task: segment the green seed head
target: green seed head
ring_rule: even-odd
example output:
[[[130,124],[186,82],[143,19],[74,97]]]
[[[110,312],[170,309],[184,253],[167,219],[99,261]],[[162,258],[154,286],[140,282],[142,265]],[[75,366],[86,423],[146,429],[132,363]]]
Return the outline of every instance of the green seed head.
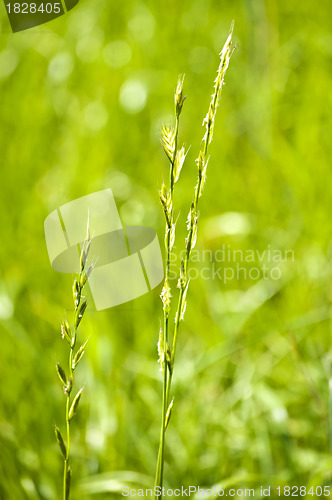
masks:
[[[183,95],[183,93],[184,75],[179,77],[176,90],[175,93],[175,108],[176,116],[178,119],[181,113],[184,102],[186,98],[187,97]]]

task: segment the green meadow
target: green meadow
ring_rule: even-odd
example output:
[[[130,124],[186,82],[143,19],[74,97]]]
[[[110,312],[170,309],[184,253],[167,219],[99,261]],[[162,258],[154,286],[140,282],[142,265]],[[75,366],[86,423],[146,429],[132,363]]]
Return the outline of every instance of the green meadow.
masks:
[[[332,402],[328,384],[332,374],[331,326],[332,302],[331,172],[332,40],[331,7],[327,0],[294,2],[283,0],[190,0],[157,2],[150,0],[81,0],[73,10],[48,24],[12,34],[3,3],[0,7],[0,395],[0,500],[61,500],[63,461],[54,433],[54,424],[64,431],[65,398],[54,366],[67,363],[68,351],[59,327],[64,318],[73,319],[72,275],[56,272],[51,267],[45,242],[44,220],[51,212],[69,201],[111,187],[123,225],[153,227],[164,251],[164,216],[158,192],[163,181],[168,181],[168,162],[159,140],[161,127],[174,121],[174,94],[179,74],[185,74],[184,91],[186,98],[181,116],[180,141],[189,150],[174,195],[177,230],[174,250],[178,256],[185,246],[186,220],[197,176],[196,160],[204,131],[202,123],[208,109],[221,51],[233,20],[235,49],[226,75],[211,146],[206,186],[199,207],[200,215],[197,243],[193,252],[187,306],[179,332],[172,388],[174,404],[165,447],[164,487],[173,489],[194,484],[203,488],[253,488],[259,497],[261,487],[271,487],[271,497],[289,496],[283,486],[306,486],[300,495],[313,498],[331,484]],[[133,301],[98,312],[88,291],[88,306],[79,329],[80,342],[90,339],[75,376],[76,390],[85,385],[79,409],[71,424],[72,500],[97,500],[122,498],[122,488],[153,488],[156,467],[161,419],[162,378],[157,347],[162,316],[161,285]],[[173,257],[171,281],[175,296],[180,259]]]

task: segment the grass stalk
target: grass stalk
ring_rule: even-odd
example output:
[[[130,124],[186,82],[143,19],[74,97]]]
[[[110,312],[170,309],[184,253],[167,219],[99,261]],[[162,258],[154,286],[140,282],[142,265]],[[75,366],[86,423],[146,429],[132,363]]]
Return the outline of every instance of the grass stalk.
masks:
[[[69,500],[70,494],[71,478],[72,472],[70,464],[70,447],[71,443],[70,428],[71,421],[77,411],[83,390],[83,386],[74,396],[72,396],[74,384],[74,373],[85,352],[87,341],[76,351],[78,329],[87,307],[87,302],[86,298],[83,294],[83,289],[94,266],[92,263],[86,271],[85,268],[86,263],[91,243],[90,232],[88,223],[87,233],[80,255],[80,274],[74,279],[73,286],[74,312],[74,319],[72,329],[67,320],[64,320],[61,326],[61,337],[66,340],[69,346],[68,367],[66,372],[58,362],[56,366],[57,373],[62,384],[64,393],[66,398],[65,413],[66,441],[63,438],[59,428],[55,425],[55,434],[64,460],[63,475],[63,500]]]
[[[179,177],[180,173],[185,157],[185,153],[184,148],[178,151],[179,120],[185,98],[183,96],[183,77],[179,79],[175,95],[175,127],[163,127],[162,134],[162,144],[170,163],[170,175],[169,182],[170,188],[168,192],[164,183],[160,193],[160,197],[164,210],[166,223],[165,232],[166,264],[164,285],[161,297],[163,304],[163,329],[160,330],[160,336],[158,345],[159,359],[163,375],[163,387],[162,408],[160,440],[155,481],[155,486],[162,487],[163,481],[165,437],[167,413],[168,409],[167,390],[168,382],[171,370],[168,338],[169,334],[169,318],[171,298],[171,290],[169,282],[170,259],[175,237],[175,224],[174,220],[173,199],[174,187]]]
[[[165,280],[161,296],[163,307],[163,326],[160,330],[158,346],[159,361],[163,375],[162,413],[160,439],[155,480],[155,487],[159,487],[155,492],[155,498],[161,498],[162,494],[165,450],[165,440],[167,427],[170,419],[173,406],[170,396],[175,359],[179,326],[184,317],[189,281],[188,275],[191,253],[196,243],[199,214],[198,209],[199,199],[202,194],[206,179],[206,175],[209,159],[208,154],[210,145],[212,141],[217,109],[220,101],[222,88],[224,84],[224,78],[234,49],[232,45],[233,24],[230,33],[220,54],[220,63],[215,81],[214,89],[207,114],[203,122],[205,131],[198,157],[196,161],[198,169],[198,175],[193,197],[187,220],[187,235],[185,243],[186,247],[185,256],[181,263],[180,275],[177,286],[179,290],[172,337],[171,350],[169,343],[169,320],[171,309],[171,290],[169,279],[170,258],[175,239],[175,231],[173,198],[174,186],[179,178],[186,155],[184,147],[178,150],[179,119],[185,99],[183,95],[183,78],[179,79],[175,95],[175,127],[164,126],[162,130],[162,144],[170,163],[170,172],[169,189],[163,184],[160,193],[160,198],[164,211],[166,222],[165,238],[166,258]]]

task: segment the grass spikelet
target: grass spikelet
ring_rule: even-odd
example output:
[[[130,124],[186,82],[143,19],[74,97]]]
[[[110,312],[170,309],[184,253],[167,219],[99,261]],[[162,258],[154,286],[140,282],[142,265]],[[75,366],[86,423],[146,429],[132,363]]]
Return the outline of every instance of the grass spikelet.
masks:
[[[170,162],[172,162],[174,158],[175,152],[175,131],[173,127],[164,125],[162,129],[161,140],[163,148]]]

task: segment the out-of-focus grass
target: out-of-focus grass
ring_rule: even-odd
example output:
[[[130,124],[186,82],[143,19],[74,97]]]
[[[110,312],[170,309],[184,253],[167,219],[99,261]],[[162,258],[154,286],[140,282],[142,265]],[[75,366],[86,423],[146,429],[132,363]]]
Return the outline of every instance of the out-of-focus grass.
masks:
[[[216,129],[208,180],[201,206],[202,221],[198,250],[239,249],[294,249],[295,259],[282,266],[281,280],[245,280],[195,279],[192,284],[185,321],[179,338],[178,361],[174,380],[175,400],[166,453],[166,483],[171,487],[194,484],[206,487],[225,481],[249,487],[265,484],[325,484],[329,479],[328,383],[330,338],[331,265],[330,206],[331,99],[330,82],[332,47],[329,2],[323,0],[317,9],[309,0],[298,3],[253,0],[226,2],[201,0],[176,2],[82,0],[70,14],[42,27],[11,35],[1,5],[0,67],[1,102],[0,113],[1,188],[0,303],[0,499],[10,500],[58,498],[61,485],[61,461],[53,433],[53,423],[62,423],[63,397],[53,365],[65,355],[58,329],[65,310],[71,307],[71,276],[55,273],[49,265],[43,234],[43,219],[62,203],[109,186],[113,188],[124,224],[143,224],[156,228],[162,240],[163,219],[156,192],[168,168],[159,144],[159,127],[172,116],[172,94],[179,73],[186,73],[186,99],[181,139],[192,145],[176,196],[183,218],[186,214],[197,172],[194,163],[202,133],[201,123],[209,101],[220,49],[234,17],[238,49],[231,62]],[[73,436],[74,498],[112,498],[123,484],[153,484],[159,431],[161,383],[155,356],[161,308],[158,289],[136,301],[98,314],[89,308],[83,334],[91,340],[79,374],[87,388]],[[227,264],[207,261],[197,263],[197,269],[219,267]],[[179,225],[179,246],[185,230]]]

